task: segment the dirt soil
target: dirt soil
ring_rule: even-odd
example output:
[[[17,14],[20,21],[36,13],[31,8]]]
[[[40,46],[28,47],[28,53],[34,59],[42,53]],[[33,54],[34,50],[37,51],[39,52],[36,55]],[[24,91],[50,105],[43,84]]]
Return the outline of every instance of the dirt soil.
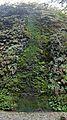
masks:
[[[61,116],[65,117],[66,119],[65,120],[67,120],[67,113],[63,112],[59,113],[61,112],[35,112],[31,113],[30,111],[30,113],[22,112],[6,112],[0,111],[0,120],[60,120]],[[61,119],[63,120],[65,119]]]

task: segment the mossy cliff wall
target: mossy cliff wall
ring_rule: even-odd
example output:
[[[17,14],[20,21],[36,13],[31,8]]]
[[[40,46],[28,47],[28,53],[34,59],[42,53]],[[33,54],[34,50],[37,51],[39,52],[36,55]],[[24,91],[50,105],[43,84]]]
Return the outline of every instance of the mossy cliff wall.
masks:
[[[67,16],[60,11],[50,8],[46,5],[39,5],[33,4],[29,5],[24,4],[17,6],[16,7],[16,8],[12,6],[1,6],[0,9],[0,16],[1,14],[0,23],[0,74],[0,109],[5,110],[27,111],[35,111],[42,110],[47,111],[51,110],[58,111],[67,111],[67,94],[66,96],[67,90],[67,30],[66,28],[67,24],[66,19],[67,21]],[[6,8],[6,12],[2,10]]]

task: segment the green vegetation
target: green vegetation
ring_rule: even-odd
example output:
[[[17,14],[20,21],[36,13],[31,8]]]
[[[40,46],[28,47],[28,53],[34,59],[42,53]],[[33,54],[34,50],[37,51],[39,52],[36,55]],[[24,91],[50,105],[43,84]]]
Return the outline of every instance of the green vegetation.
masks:
[[[67,17],[65,13],[64,15],[61,11],[55,10],[53,12],[53,9],[49,7],[46,11],[46,6],[36,5],[27,5],[25,4],[21,7],[19,4],[16,8],[9,6],[4,6],[10,9],[10,16],[7,8],[6,14],[1,12],[0,14],[1,16],[0,26],[2,26],[0,34],[0,44],[1,42],[0,49],[0,108],[1,110],[24,111],[51,111],[49,110],[56,111],[60,111],[67,112],[67,94],[66,96],[67,90],[67,31],[66,27],[67,23],[66,24]],[[3,19],[2,15],[2,13],[4,17]]]
[[[29,108],[29,111],[33,110],[35,111],[37,109],[44,109],[42,110],[48,109],[48,101],[47,90],[48,86],[46,85],[48,85],[46,77],[47,70],[46,65],[46,61],[44,61],[44,57],[43,57],[45,54],[44,55],[45,51],[44,51],[40,48],[39,47],[38,42],[34,40],[31,40],[29,44],[25,50],[20,54],[19,59],[17,65],[18,65],[17,78],[18,82],[19,80],[18,86],[18,90],[19,96],[21,101],[24,101],[20,103],[23,104],[20,106],[18,105],[19,108],[18,109],[18,110],[22,110],[21,109],[26,111],[27,109],[27,112]],[[18,99],[18,103],[19,105],[20,101]],[[46,104],[44,107],[45,102]]]

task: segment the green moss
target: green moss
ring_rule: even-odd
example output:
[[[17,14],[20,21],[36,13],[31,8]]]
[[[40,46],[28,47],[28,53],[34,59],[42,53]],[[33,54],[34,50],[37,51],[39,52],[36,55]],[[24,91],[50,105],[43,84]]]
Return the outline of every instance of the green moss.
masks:
[[[43,27],[41,30],[41,26],[40,23],[38,23],[35,17],[31,17],[30,19],[29,16],[26,20],[25,32],[27,36],[29,36],[31,38],[36,39],[34,40],[38,41],[36,40],[43,41],[46,43],[48,42],[49,37],[47,36],[42,32],[43,30],[42,31]]]
[[[4,88],[3,90],[0,90],[0,109],[3,110],[7,110],[7,111],[11,110],[15,110],[16,108],[16,103],[14,97],[11,96],[9,91],[8,90]]]

